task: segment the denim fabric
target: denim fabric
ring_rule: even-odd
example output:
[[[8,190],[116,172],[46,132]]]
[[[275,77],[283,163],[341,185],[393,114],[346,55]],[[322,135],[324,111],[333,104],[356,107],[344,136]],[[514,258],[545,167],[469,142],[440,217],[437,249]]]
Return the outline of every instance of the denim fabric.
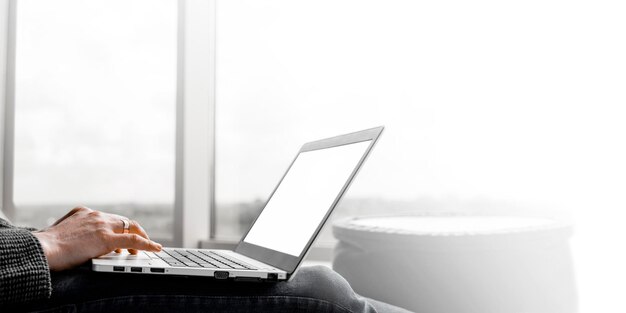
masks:
[[[92,272],[87,265],[73,270],[52,274],[53,296],[47,301],[11,309],[14,311],[71,312],[142,312],[146,311],[159,312],[323,312],[406,313],[407,311],[382,303],[368,300],[355,294],[346,280],[330,269],[321,266],[301,268],[295,277],[290,282],[264,283],[217,281],[209,278],[107,273]]]

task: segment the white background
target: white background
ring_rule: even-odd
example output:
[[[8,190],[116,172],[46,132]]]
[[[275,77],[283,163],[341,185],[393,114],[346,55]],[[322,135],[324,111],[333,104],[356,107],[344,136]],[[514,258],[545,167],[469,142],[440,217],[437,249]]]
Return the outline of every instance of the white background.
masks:
[[[626,4],[622,1],[491,1],[487,0],[467,1],[267,1],[219,1],[217,12],[217,204],[266,198],[300,142],[382,124],[388,126],[377,147],[350,190],[347,198],[402,200],[463,211],[487,206],[494,213],[573,217],[576,231],[572,240],[581,312],[626,312],[621,283],[626,280],[626,226],[626,122]],[[338,212],[354,209],[343,205]]]

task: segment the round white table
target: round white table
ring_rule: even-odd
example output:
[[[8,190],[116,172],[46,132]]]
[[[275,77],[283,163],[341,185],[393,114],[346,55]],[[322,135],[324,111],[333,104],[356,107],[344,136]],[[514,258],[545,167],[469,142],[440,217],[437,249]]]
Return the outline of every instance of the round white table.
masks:
[[[351,218],[336,222],[333,226],[333,233],[338,240],[333,261],[333,268],[350,282],[355,291],[362,295],[400,306],[418,313],[571,313],[577,310],[576,292],[570,248],[571,226],[551,219],[529,217],[495,216],[421,215],[411,216]]]

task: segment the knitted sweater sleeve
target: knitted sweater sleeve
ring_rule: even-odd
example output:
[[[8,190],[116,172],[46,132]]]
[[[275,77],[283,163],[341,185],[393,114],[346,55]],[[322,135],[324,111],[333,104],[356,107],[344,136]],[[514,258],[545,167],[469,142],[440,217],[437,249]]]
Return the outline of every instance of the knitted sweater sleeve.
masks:
[[[33,235],[29,229],[15,227],[3,219],[0,219],[0,305],[38,300],[50,297],[52,288],[49,267],[39,240]]]

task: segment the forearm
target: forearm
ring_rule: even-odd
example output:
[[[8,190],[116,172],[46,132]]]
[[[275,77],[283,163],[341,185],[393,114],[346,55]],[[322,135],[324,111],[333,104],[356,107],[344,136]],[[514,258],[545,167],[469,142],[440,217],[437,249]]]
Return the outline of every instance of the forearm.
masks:
[[[0,228],[0,305],[11,303],[17,303],[42,299],[50,297],[51,289],[50,270],[40,242],[28,229],[18,228]]]

